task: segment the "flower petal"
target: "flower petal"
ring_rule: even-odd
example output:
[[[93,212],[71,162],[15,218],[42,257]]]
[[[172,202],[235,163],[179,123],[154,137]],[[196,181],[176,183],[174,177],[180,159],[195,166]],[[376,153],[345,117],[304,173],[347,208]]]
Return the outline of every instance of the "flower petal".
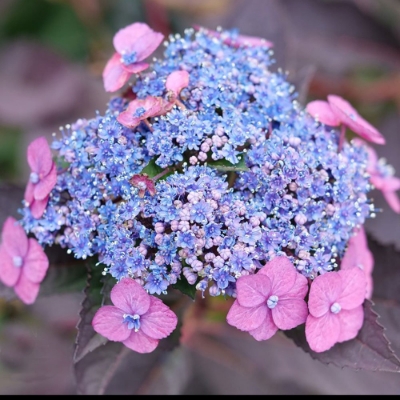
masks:
[[[328,102],[320,100],[316,100],[308,103],[306,107],[306,111],[318,121],[326,125],[331,126],[336,126],[340,125],[340,121],[334,113],[331,108]]]
[[[132,51],[136,53],[137,58],[137,62],[141,62],[148,57],[157,49],[164,39],[164,35],[158,32],[152,30],[140,37],[140,40],[136,41],[132,47]]]
[[[30,204],[34,201],[34,193],[35,185],[29,180],[26,187],[24,195],[24,198],[27,203]]]
[[[112,341],[123,341],[127,339],[131,334],[132,330],[128,328],[128,324],[123,322],[124,320],[124,312],[120,309],[114,306],[107,305],[98,309],[94,316],[92,320],[92,325],[94,330],[101,335]]]
[[[269,310],[267,306],[263,305],[256,307],[242,307],[236,299],[230,309],[227,315],[227,323],[243,331],[250,331],[259,327],[264,321]]]
[[[141,37],[148,33],[152,31],[152,30],[146,23],[136,22],[125,27],[121,29],[114,35],[113,42],[114,47],[118,53],[122,54],[125,52],[132,52],[135,44]]]
[[[345,310],[350,310],[355,308],[361,305],[364,301],[366,293],[366,280],[364,271],[358,268],[352,268],[350,269],[337,271],[342,280],[341,288],[342,290],[339,296],[336,301],[340,304],[341,308]]]
[[[303,275],[299,273],[296,273],[296,278],[295,282],[293,286],[284,296],[284,298],[296,297],[302,299],[305,297],[308,291],[308,282],[307,278]]]
[[[351,310],[342,310],[337,314],[340,322],[340,332],[338,342],[343,342],[352,339],[356,337],[363,324],[364,318],[364,311],[362,305]]]
[[[248,307],[255,307],[266,303],[271,291],[271,281],[267,276],[258,274],[252,274],[254,275],[243,276],[238,279],[236,284],[237,294],[237,300],[241,306]]]
[[[171,311],[169,307],[164,304],[161,300],[153,296],[150,296],[150,306],[147,312],[141,316],[140,321],[140,329],[148,336],[154,339],[161,339],[169,336],[176,327],[178,321],[175,313]]]
[[[29,247],[28,252],[24,261],[23,268],[23,272],[30,281],[38,283],[42,282],[45,276],[49,266],[49,261],[43,249],[37,241],[31,237],[29,240]]]
[[[131,335],[122,343],[132,350],[133,350],[139,353],[149,353],[153,351],[158,346],[159,340],[155,339],[149,337],[145,334],[139,328],[139,332],[135,332],[134,330],[131,331]]]
[[[125,69],[123,67],[120,60],[121,56],[116,52],[110,59],[107,63],[104,69],[103,74],[103,79],[104,87],[107,92],[114,92],[122,88],[129,79],[132,74]]]
[[[32,215],[35,219],[37,219],[41,218],[47,206],[49,198],[49,196],[48,196],[42,200],[33,200],[29,207]]]
[[[308,301],[309,311],[314,317],[320,317],[326,313],[327,313],[331,306],[337,299],[341,293],[342,289],[342,282],[341,278],[337,272],[330,272],[325,274],[317,276],[312,283],[310,287],[309,297]]]
[[[278,331],[278,327],[277,327],[272,319],[271,313],[267,313],[265,318],[261,325],[257,328],[253,330],[250,330],[249,333],[258,341],[266,340],[270,338]]]
[[[46,198],[50,193],[56,184],[57,180],[57,168],[54,162],[53,165],[49,173],[49,174],[42,178],[40,180],[35,186],[34,184],[34,192],[33,192],[35,200],[42,200]]]
[[[299,325],[304,324],[308,315],[308,310],[307,303],[303,299],[291,298],[285,298],[283,299],[279,299],[277,305],[271,310],[272,318],[274,322],[278,328],[284,330],[288,330],[298,326]]]
[[[125,313],[142,315],[146,313],[150,306],[150,296],[140,284],[134,280],[130,278],[123,278],[116,284],[111,291],[111,299],[114,305],[124,311]]]
[[[22,301],[26,304],[30,304],[34,303],[37,297],[40,288],[40,284],[32,282],[27,278],[23,272],[20,275],[20,276],[18,281],[14,287],[15,292]]]
[[[372,142],[379,144],[385,144],[385,138],[370,124],[366,120],[360,116],[356,110],[345,100],[339,96],[333,95],[328,95],[328,101],[333,111],[340,120],[351,129],[360,136],[366,140]]]
[[[397,213],[400,213],[400,200],[398,196],[395,192],[391,191],[383,191],[382,193],[385,198],[385,199],[392,210]]]
[[[330,349],[334,344],[338,342],[340,331],[340,325],[339,320],[336,314],[331,313],[327,313],[321,317],[317,318],[311,315],[312,314],[308,315],[305,326],[306,339],[311,349],[316,352],[322,352]]]
[[[181,91],[182,90],[188,86],[189,82],[189,74],[187,71],[181,70],[183,71],[175,71],[173,72],[167,77],[166,82],[166,89],[173,92],[175,96],[178,96]]]
[[[6,286],[13,287],[18,280],[21,273],[21,268],[15,267],[13,260],[2,244],[0,247],[0,279]]]
[[[12,217],[8,217],[5,222],[3,226],[2,233],[2,244],[4,248],[8,253],[11,257],[18,256],[24,258],[28,250],[28,238],[24,230],[20,224]]]
[[[133,74],[141,72],[145,70],[149,67],[149,64],[144,62],[138,62],[133,64],[127,65],[121,64],[123,69],[130,73],[131,74]]]
[[[298,274],[294,266],[288,258],[284,256],[279,256],[274,258],[270,261],[262,268],[261,268],[257,274],[265,275],[269,277],[271,281],[271,294],[275,295],[280,296],[287,294],[294,285]]]
[[[28,163],[32,171],[42,176],[46,176],[50,171],[52,167],[53,163],[51,150],[48,143],[46,138],[42,136],[32,141],[29,145],[27,149],[27,157]]]

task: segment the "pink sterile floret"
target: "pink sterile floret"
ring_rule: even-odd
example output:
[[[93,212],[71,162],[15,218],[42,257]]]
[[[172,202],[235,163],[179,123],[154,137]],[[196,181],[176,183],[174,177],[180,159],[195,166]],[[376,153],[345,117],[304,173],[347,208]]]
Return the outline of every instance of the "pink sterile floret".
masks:
[[[321,100],[317,100],[311,102],[307,104],[306,109],[307,112],[320,122],[326,125],[331,126],[340,126],[340,121],[331,108],[328,102]]]
[[[2,232],[2,242],[0,246],[0,279],[6,286],[13,287],[15,292],[25,304],[31,304],[35,301],[39,291],[40,285],[46,274],[49,264],[48,259],[42,248],[36,240],[32,238],[28,238],[24,230],[13,217],[8,217],[4,224]]]
[[[152,196],[156,195],[156,190],[155,185],[153,180],[147,176],[145,175],[137,174],[133,176],[132,177],[129,181],[133,186],[139,189],[139,193],[138,194],[140,198],[144,197],[146,190]]]
[[[168,336],[175,328],[177,324],[177,317],[162,301],[155,297],[148,294],[142,286],[134,280],[129,278],[122,278],[113,288],[111,292],[111,298],[113,306],[107,305],[100,308],[96,313],[92,321],[93,328],[96,332],[110,340],[121,342],[130,349],[140,353],[148,353],[153,351],[157,347],[159,340]]]
[[[333,112],[341,122],[352,130],[361,137],[368,141],[379,144],[385,144],[385,139],[378,130],[361,117],[358,113],[351,105],[350,103],[339,96],[335,95],[328,95],[328,101],[330,106]]]
[[[363,227],[361,227],[354,236],[351,237],[348,243],[348,246],[342,260],[340,267],[343,270],[347,270],[352,268],[357,267],[364,271],[366,279],[366,298],[371,298],[373,289],[373,284],[372,273],[374,265],[374,259],[371,251],[369,250],[365,231]]]
[[[270,261],[255,274],[241,277],[236,281],[237,297],[230,309],[227,316],[227,323],[241,330],[249,332],[256,340],[267,340],[275,334],[278,329],[285,330],[291,329],[305,322],[308,312],[306,303],[304,299],[308,289],[307,279],[296,271],[295,267],[287,257],[279,256]]]
[[[310,288],[308,303],[310,313],[307,318],[305,327],[306,339],[311,349],[316,352],[322,352],[328,350],[337,343],[346,341],[355,338],[363,323],[363,318],[364,314],[362,305],[364,301],[366,292],[366,281],[364,272],[358,268],[351,268],[351,269],[325,273],[316,277]]]
[[[130,102],[126,110],[120,113],[117,118],[118,122],[127,127],[132,129],[138,126],[140,123],[148,118],[154,117],[162,114],[164,111],[166,101],[160,97],[149,96],[144,99],[136,99]]]
[[[52,158],[51,150],[45,137],[39,137],[29,144],[27,151],[27,160],[31,170],[30,177],[26,188],[24,197],[34,218],[40,218],[43,214],[48,202],[49,196],[57,181],[57,170]]]
[[[148,68],[150,64],[142,62],[155,51],[162,41],[164,37],[162,34],[154,31],[145,23],[134,23],[116,32],[113,41],[116,52],[107,63],[103,72],[103,78],[105,90],[109,92],[113,92],[121,88],[129,79],[132,74],[140,72]]]
[[[189,82],[189,74],[187,71],[181,70],[183,71],[175,71],[170,74],[167,78],[166,83],[166,89],[171,93],[173,98],[179,97],[178,96],[182,90],[188,86]]]

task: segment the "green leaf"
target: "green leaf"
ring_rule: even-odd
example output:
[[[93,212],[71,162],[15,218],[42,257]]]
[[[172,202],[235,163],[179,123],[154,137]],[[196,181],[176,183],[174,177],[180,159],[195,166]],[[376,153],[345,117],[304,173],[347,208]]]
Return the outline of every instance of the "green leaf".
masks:
[[[234,171],[247,171],[250,169],[246,166],[245,159],[245,158],[243,154],[242,154],[237,157],[241,160],[236,164],[233,164],[230,162],[224,159],[222,160],[218,160],[210,162],[207,165],[212,168],[225,172]]]
[[[184,276],[183,276],[178,280],[176,284],[172,285],[172,287],[178,290],[182,293],[185,294],[194,300],[197,291],[196,290],[195,285],[190,285]]]
[[[141,172],[141,174],[148,174],[146,175],[150,178],[152,178],[161,173],[164,169],[159,166],[155,163],[156,159],[154,158],[150,160],[150,161],[147,165]]]

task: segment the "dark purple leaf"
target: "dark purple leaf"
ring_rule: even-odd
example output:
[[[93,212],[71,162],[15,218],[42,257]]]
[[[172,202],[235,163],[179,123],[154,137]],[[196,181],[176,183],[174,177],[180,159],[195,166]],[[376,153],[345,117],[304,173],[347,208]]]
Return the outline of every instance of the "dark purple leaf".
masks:
[[[358,335],[355,339],[341,343],[336,344],[333,348],[325,352],[317,353],[311,350],[305,338],[304,328],[298,328],[284,332],[288,337],[294,340],[296,344],[310,354],[312,358],[316,359],[326,364],[333,364],[339,367],[349,367],[358,370],[396,372],[400,372],[400,361],[394,353],[384,333],[384,328],[378,321],[378,315],[372,308],[373,303],[367,299],[364,304],[364,323]]]

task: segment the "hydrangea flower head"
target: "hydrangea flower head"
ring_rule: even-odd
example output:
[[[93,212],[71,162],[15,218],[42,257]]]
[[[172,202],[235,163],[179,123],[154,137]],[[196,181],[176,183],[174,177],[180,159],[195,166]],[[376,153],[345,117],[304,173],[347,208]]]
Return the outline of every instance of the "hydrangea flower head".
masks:
[[[121,88],[128,81],[132,74],[140,72],[148,68],[149,64],[143,61],[153,53],[163,40],[164,36],[160,33],[153,31],[147,24],[136,22],[120,30],[115,34],[113,42],[116,52],[107,63],[103,73],[105,91],[114,92]]]
[[[33,218],[40,218],[43,214],[48,202],[49,196],[56,183],[57,177],[57,170],[52,158],[51,150],[45,137],[39,137],[32,142],[28,147],[27,154],[27,158],[31,171],[28,183],[25,190],[25,200],[31,211]]]
[[[307,341],[311,349],[317,352],[322,352],[328,350],[336,344],[345,341],[355,338],[363,323],[364,312],[362,305],[365,299],[366,291],[366,281],[365,274],[360,268],[352,268],[350,269],[337,271],[318,276],[311,285],[308,300],[309,314],[306,321],[305,329]]]
[[[147,353],[151,352],[158,346],[159,340],[168,336],[175,328],[177,324],[177,317],[161,300],[148,294],[139,283],[132,279],[128,278],[122,278],[113,288],[111,292],[111,299],[114,305],[107,305],[100,308],[96,313],[92,321],[94,330],[111,341],[116,341],[121,342],[130,349],[140,353]]]
[[[308,290],[307,279],[298,273],[288,258],[284,256],[278,256],[269,262],[254,275],[243,276],[236,281],[237,297],[227,315],[227,322],[241,330],[249,332],[257,341],[266,340],[273,336],[279,329],[284,330],[291,329],[305,322],[308,314],[307,305],[304,298]]]
[[[36,239],[28,238],[24,230],[13,217],[8,217],[3,226],[2,233],[2,242],[0,246],[0,279],[6,286],[13,287],[15,292],[22,301],[27,304],[31,304],[35,301],[39,291],[40,285],[46,274],[49,264],[48,258],[39,244]]]

